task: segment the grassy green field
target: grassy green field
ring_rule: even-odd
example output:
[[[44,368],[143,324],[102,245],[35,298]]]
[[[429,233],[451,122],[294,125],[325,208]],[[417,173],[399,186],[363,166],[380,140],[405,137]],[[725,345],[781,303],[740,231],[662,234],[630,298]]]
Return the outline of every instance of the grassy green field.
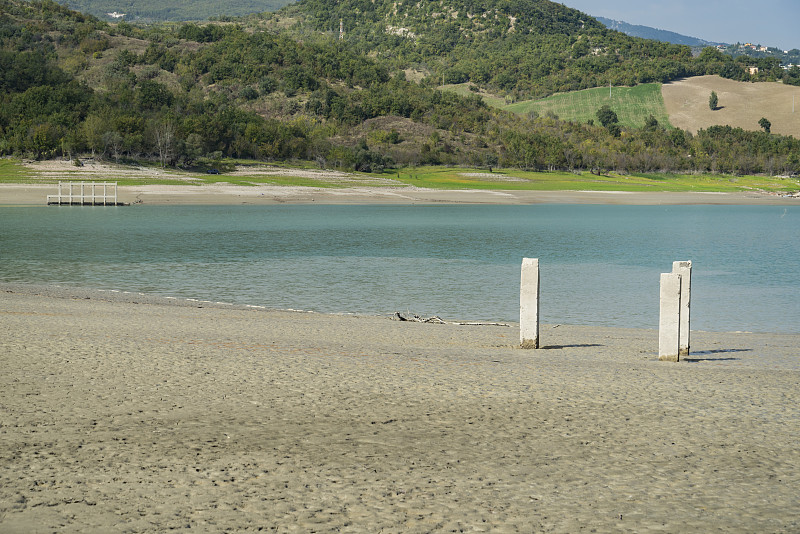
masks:
[[[555,95],[539,100],[524,101],[504,106],[504,109],[520,114],[535,112],[541,115],[551,112],[563,120],[578,122],[586,122],[591,119],[597,122],[596,111],[604,105],[609,105],[616,113],[621,125],[633,127],[643,127],[648,116],[653,115],[662,126],[670,126],[661,91],[661,84],[652,83],[629,87],[597,88]]]
[[[507,110],[517,114],[524,115],[534,112],[540,115],[551,113],[564,120],[584,123],[591,119],[597,122],[596,111],[604,105],[608,105],[616,112],[621,126],[642,127],[649,116],[653,115],[663,127],[671,127],[661,93],[661,84],[652,83],[630,87],[596,88],[554,95],[543,99],[524,101],[508,104],[501,98],[483,93],[480,94],[488,105]],[[443,86],[442,89],[465,95],[473,94],[469,89],[469,84]]]
[[[794,192],[800,190],[800,179],[754,176],[652,174],[621,174],[611,173],[599,176],[586,172],[580,174],[568,172],[533,172],[514,169],[496,169],[491,173],[479,169],[440,167],[433,166],[397,169],[378,174],[354,173],[347,174],[318,172],[312,177],[306,172],[309,168],[297,168],[298,174],[291,176],[291,167],[283,166],[286,174],[278,175],[253,173],[246,175],[209,174],[171,171],[169,176],[157,176],[144,171],[140,174],[132,173],[117,177],[82,174],[79,169],[57,176],[43,176],[14,159],[0,159],[0,183],[29,183],[54,184],[60,181],[116,181],[120,186],[169,184],[188,188],[205,185],[226,184],[242,186],[273,185],[329,188],[407,186],[435,189],[533,190],[550,191],[607,191],[737,192],[759,190],[771,192]],[[237,161],[238,166],[249,166],[259,163]]]

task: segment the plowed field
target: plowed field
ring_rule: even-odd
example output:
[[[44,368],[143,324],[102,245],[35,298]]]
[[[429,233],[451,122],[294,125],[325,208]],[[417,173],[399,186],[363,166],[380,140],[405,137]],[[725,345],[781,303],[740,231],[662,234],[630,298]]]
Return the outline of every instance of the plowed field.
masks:
[[[800,138],[800,87],[774,82],[751,83],[734,81],[715,76],[702,76],[688,78],[663,85],[662,92],[669,120],[673,126],[695,133],[699,130],[714,125],[728,125],[749,130],[760,130],[759,121],[763,116],[770,121],[772,133],[795,136]],[[718,109],[713,111],[709,107],[709,96],[713,90],[718,94]]]

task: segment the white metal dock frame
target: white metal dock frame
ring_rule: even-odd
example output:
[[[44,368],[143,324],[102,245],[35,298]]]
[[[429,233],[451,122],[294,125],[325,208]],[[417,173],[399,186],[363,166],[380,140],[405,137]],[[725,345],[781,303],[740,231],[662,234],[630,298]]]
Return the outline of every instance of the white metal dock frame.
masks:
[[[47,195],[47,205],[80,205],[103,206],[112,206],[123,205],[118,201],[117,192],[117,182],[58,182],[58,195]]]

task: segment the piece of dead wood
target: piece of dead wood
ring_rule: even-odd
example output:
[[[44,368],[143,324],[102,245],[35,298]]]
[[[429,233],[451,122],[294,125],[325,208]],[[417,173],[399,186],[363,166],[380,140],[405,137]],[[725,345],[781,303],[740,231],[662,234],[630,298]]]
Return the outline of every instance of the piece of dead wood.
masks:
[[[426,318],[421,317],[415,314],[402,314],[399,312],[395,312],[391,318],[398,321],[415,322],[435,324],[448,324],[466,326],[500,326],[507,327],[510,325],[503,323],[479,322],[449,322],[445,321],[438,316],[434,316]]]
[[[412,322],[430,323],[439,324],[447,324],[440,317],[434,316],[427,318],[423,318],[418,315],[414,314],[410,314],[404,315],[399,312],[395,312],[395,313],[392,317],[394,320]]]

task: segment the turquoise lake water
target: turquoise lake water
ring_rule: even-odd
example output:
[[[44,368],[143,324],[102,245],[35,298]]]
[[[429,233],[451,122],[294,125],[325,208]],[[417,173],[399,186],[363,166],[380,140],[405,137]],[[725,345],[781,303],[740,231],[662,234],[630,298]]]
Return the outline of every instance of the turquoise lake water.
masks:
[[[523,256],[541,259],[541,320],[548,323],[658,328],[659,273],[670,272],[673,260],[693,260],[692,329],[800,333],[800,206],[607,206],[585,205],[473,206],[240,206],[0,207],[0,281],[124,290],[263,306],[340,313],[389,314],[398,311],[449,319],[518,321],[520,267]]]

